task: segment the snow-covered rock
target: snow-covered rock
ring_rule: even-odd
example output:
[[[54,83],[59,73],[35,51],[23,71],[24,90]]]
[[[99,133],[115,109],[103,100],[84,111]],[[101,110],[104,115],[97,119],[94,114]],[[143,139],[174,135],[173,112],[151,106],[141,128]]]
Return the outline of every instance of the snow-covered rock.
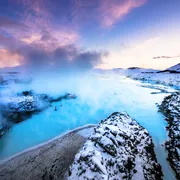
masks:
[[[60,101],[64,99],[75,99],[76,97],[76,95],[74,95],[67,93],[64,95],[60,96],[56,98],[53,98],[45,94],[38,94],[33,91],[25,91],[21,93],[19,93],[16,95],[4,97],[5,96],[0,96],[0,107],[2,110],[2,115],[3,115],[12,121],[16,123],[24,120],[23,116],[28,116],[35,112],[39,112],[50,106],[51,103]]]
[[[0,138],[14,123],[18,123],[23,121],[29,118],[35,113],[40,112],[46,108],[50,106],[50,100],[51,100],[47,95],[43,94],[36,94],[35,92],[31,91],[27,91],[11,96],[0,96],[0,114],[1,118],[0,123]]]
[[[180,92],[176,92],[169,96],[165,97],[162,103],[159,107],[160,111],[166,116],[166,120],[168,124],[167,128],[168,132],[168,135],[170,139],[165,143],[165,146],[168,152],[168,159],[172,168],[175,172],[178,179],[180,179]]]
[[[158,180],[162,179],[162,175],[161,166],[157,162],[151,137],[146,130],[142,127],[133,119],[126,113],[114,113],[106,119],[102,121],[97,127],[95,127],[94,131],[75,158],[75,159],[69,171],[69,175],[68,179],[84,179],[88,180],[97,179],[105,179],[103,180],[112,179],[123,179],[127,180],[132,179],[136,180],[139,179],[143,180],[144,179]]]
[[[6,96],[1,96],[0,94],[0,118],[1,116],[0,125],[0,138],[4,133],[5,131],[9,129],[12,125],[14,123],[18,123],[23,121],[29,118],[35,113],[41,112],[42,111],[51,105],[51,103],[60,101],[64,99],[75,99],[76,95],[68,93],[67,93],[56,98],[51,97],[45,94],[37,94],[36,92],[32,91],[25,91],[23,92],[16,94],[18,95]]]

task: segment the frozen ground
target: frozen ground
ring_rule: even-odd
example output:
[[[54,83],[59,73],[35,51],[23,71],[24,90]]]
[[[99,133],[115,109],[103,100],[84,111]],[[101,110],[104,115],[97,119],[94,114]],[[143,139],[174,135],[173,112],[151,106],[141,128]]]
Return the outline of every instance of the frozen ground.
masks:
[[[170,86],[177,89],[180,89],[180,64],[175,65],[167,69],[162,71],[162,70],[147,69],[135,67],[130,68],[126,69],[120,69],[122,68],[116,69],[107,70],[95,69],[94,71],[101,74],[107,74],[111,73],[112,74],[121,75],[137,80],[141,80],[141,81],[153,84],[162,84],[168,86]]]
[[[134,79],[141,80],[152,83],[159,84],[163,84],[169,86],[173,86],[178,89],[180,89],[180,64],[178,64],[176,65],[171,67],[165,70],[161,71],[157,70],[145,69],[138,68],[140,69],[130,69],[126,71],[128,76]]]
[[[136,80],[140,80],[156,84],[161,84],[169,86],[173,86],[178,89],[180,89],[180,74],[176,74],[165,72],[163,73],[132,73],[128,74],[129,77],[134,79]]]
[[[162,92],[162,90],[166,89],[166,91],[174,91],[173,89],[165,87],[161,85],[156,86],[148,84],[143,84],[140,82],[136,81],[117,75],[96,75],[82,79],[79,85],[77,81],[68,83],[70,84],[64,92],[68,91],[76,94],[78,98],[77,99],[65,100],[53,103],[51,107],[48,108],[41,113],[32,116],[32,118],[13,126],[8,132],[4,134],[0,141],[0,158],[1,160],[36,145],[46,141],[54,137],[80,126],[90,124],[96,124],[113,112],[125,111],[139,123],[149,131],[155,145],[155,151],[157,155],[158,162],[162,165],[163,171],[166,179],[173,179],[173,175],[166,160],[166,154],[162,145],[167,138],[167,134],[165,130],[166,123],[161,114],[157,112],[157,107],[155,103],[160,103],[167,94]],[[52,88],[55,92],[55,95],[62,92],[61,87],[64,86],[63,81],[59,81],[56,78],[56,83],[51,85],[51,82],[47,88],[47,83],[41,83],[39,87],[37,82],[32,88],[39,93],[51,94]],[[31,85],[22,86],[20,87],[15,85],[13,88],[14,92],[30,87],[32,89]],[[58,111],[53,111],[56,105]],[[2,90],[3,92],[7,92],[6,89]]]

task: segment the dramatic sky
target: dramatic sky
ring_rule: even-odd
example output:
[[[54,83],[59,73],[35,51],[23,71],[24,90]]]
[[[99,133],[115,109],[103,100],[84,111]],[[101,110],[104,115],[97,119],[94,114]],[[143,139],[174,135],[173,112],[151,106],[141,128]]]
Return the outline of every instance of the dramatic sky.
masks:
[[[150,68],[163,69],[180,62],[180,0],[0,0],[0,67],[16,66],[22,64],[36,68],[47,68],[51,66],[58,67],[68,67],[69,63],[75,67],[84,69],[93,67],[106,68],[116,68],[121,67],[125,68],[135,66]]]

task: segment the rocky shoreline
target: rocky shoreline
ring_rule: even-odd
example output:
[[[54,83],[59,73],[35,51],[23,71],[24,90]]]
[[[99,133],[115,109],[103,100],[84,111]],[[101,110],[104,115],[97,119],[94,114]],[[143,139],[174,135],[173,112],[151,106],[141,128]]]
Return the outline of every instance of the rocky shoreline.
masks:
[[[152,140],[148,132],[126,113],[114,113],[106,119],[102,121],[98,126],[94,128],[94,132],[89,138],[80,151],[76,156],[74,161],[69,171],[69,175],[68,179],[88,179],[86,180],[95,179],[123,179],[128,180],[133,179],[158,180],[162,179],[162,172],[160,164],[157,161]]]
[[[77,129],[63,136],[54,139],[42,145],[20,154],[0,164],[0,179],[5,180],[32,180],[30,179],[39,180],[39,179],[46,180],[51,179],[55,180],[62,179],[99,179],[97,178],[112,179],[144,179],[161,180],[163,175],[160,164],[157,161],[152,140],[148,132],[126,113],[113,113],[113,114],[96,126],[89,126]]]
[[[161,105],[159,105],[159,111],[164,114],[166,120],[168,124],[166,128],[168,132],[169,140],[166,141],[165,146],[166,149],[168,153],[168,157],[167,159],[170,163],[171,168],[173,169],[176,175],[177,179],[180,179],[180,92],[176,92],[164,98],[164,99]]]

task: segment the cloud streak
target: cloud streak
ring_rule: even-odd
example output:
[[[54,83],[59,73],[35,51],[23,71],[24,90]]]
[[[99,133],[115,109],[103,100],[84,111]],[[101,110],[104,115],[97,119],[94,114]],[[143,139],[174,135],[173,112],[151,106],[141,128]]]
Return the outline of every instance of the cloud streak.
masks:
[[[14,3],[18,4],[23,7],[23,11],[19,13],[21,17],[22,18],[23,18],[25,23],[32,27],[35,26],[38,28],[43,26],[44,28],[49,26],[49,23],[51,18],[51,14],[48,9],[48,5],[50,1],[42,0],[15,0]]]
[[[153,57],[153,59],[165,59],[176,58],[180,57],[180,56],[156,56],[158,57]]]
[[[27,26],[24,24],[11,19],[7,17],[0,16],[0,28],[4,28],[9,29],[9,28],[15,30],[23,31],[27,31],[28,30],[28,26]]]
[[[118,21],[121,20],[134,9],[139,7],[143,5],[148,1],[146,0],[121,0],[119,1],[115,0],[109,1],[111,0],[103,0],[101,6],[102,18],[102,22],[105,27],[110,27]]]
[[[139,7],[145,4],[148,0],[97,0],[93,1],[81,0],[76,0],[73,12],[73,16],[76,21],[75,22],[79,21],[83,23],[90,22],[88,21],[93,21],[97,22],[102,25],[106,28],[110,27],[119,21],[120,21],[134,9]]]
[[[112,26],[119,21],[123,20],[123,18],[127,15],[132,12],[132,10],[137,8],[143,5],[149,1],[147,0],[95,0],[91,1],[87,0],[76,0],[74,1],[69,1],[71,2],[75,2],[71,4],[72,8],[73,6],[71,14],[69,18],[72,19],[73,24],[78,24],[83,25],[96,22],[95,23],[100,25],[104,27],[104,28],[108,28]]]

